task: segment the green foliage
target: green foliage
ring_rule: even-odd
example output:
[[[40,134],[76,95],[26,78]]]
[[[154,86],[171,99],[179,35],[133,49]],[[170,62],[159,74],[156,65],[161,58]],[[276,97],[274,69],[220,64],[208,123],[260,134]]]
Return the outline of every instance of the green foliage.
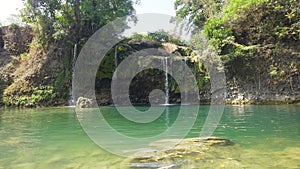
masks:
[[[63,100],[67,98],[70,81],[72,67],[70,57],[73,46],[77,44],[79,50],[89,37],[96,31],[103,26],[119,17],[130,16],[134,20],[133,13],[134,15],[133,0],[116,0],[112,1],[102,0],[24,0],[24,8],[21,12],[22,20],[30,25],[34,27],[34,33],[35,37],[30,45],[30,53],[21,55],[21,68],[17,69],[25,69],[32,65],[35,69],[29,68],[30,72],[23,75],[17,74],[12,84],[4,90],[4,104],[8,106],[43,106],[54,105],[58,103],[63,103]],[[62,58],[64,61],[62,66],[57,65],[55,70],[40,70],[45,68],[44,64],[53,63],[61,63]],[[43,86],[39,86],[41,76],[49,73],[57,78],[43,81]],[[122,26],[120,32],[126,28],[126,23],[121,22],[120,25]],[[111,66],[111,58],[109,58],[109,64],[104,66]],[[56,55],[59,57],[59,62],[57,59]],[[112,74],[104,74],[110,76]],[[52,63],[51,59],[55,60]]]
[[[240,12],[246,9],[247,9],[252,6],[256,6],[264,2],[268,2],[270,0],[230,0],[228,4],[224,10],[225,15],[224,18],[228,20],[231,19],[236,19],[240,16]]]
[[[62,65],[62,69],[61,71],[56,77],[53,87],[55,91],[55,92],[59,93],[60,97],[63,99],[67,99],[69,94],[69,93],[68,89],[70,85],[71,86],[70,80],[71,78],[71,61],[70,63],[69,58],[65,58],[64,60],[64,64]]]
[[[95,0],[83,1],[85,0],[65,0],[67,1],[59,0],[27,0],[25,3],[25,7],[22,11],[22,18],[24,22],[32,24],[36,26],[37,31],[39,39],[42,43],[46,43],[61,40],[67,41],[72,45],[76,43],[83,43],[89,37],[97,30],[109,22],[119,17],[127,16],[128,15],[132,15],[134,11],[133,6],[134,1],[128,0],[117,0],[113,1]]]
[[[159,31],[153,32],[148,33],[148,36],[149,38],[155,40],[153,41],[165,42],[169,41],[171,37],[170,37],[169,33],[168,33],[163,30]]]
[[[51,102],[52,100],[55,96],[54,90],[52,86],[40,86],[36,88],[35,88],[31,96],[31,101],[29,102],[33,105],[39,104],[43,104],[47,105],[47,102]]]
[[[41,41],[41,42],[45,42],[53,40],[52,39],[51,35],[55,33],[55,27],[54,27],[56,20],[56,14],[57,12],[58,14],[61,9],[60,0],[27,0],[24,5],[25,7],[22,11],[21,15],[24,22],[32,24],[35,24],[38,31],[38,36]]]
[[[208,20],[204,28],[204,32],[205,34],[210,40],[213,46],[218,49],[223,48],[229,38],[232,37],[232,32],[230,28],[226,27],[225,22],[225,21],[219,18],[215,18]]]
[[[26,93],[10,94],[6,92],[3,98],[3,103],[7,106],[29,107],[44,106],[50,105],[55,97],[56,96],[54,90],[52,86],[40,86],[27,91]]]
[[[273,77],[279,76],[278,75],[277,68],[272,66],[271,66],[269,74]]]
[[[210,19],[206,19],[204,29],[204,34],[208,37],[210,42],[218,51],[225,63],[233,63],[238,58],[255,58],[259,51],[259,47],[270,44],[274,44],[275,46],[274,50],[283,50],[276,48],[276,43],[289,42],[293,41],[298,43],[300,39],[300,5],[299,1],[295,0],[230,0],[222,11],[223,15],[216,15]],[[192,44],[200,45],[197,40]],[[193,3],[198,3],[200,2],[193,1]],[[273,75],[275,71],[271,71]],[[198,19],[194,18],[192,19],[196,20]]]
[[[96,76],[99,79],[112,79],[113,74],[115,67],[114,62],[115,64],[114,60],[114,56],[115,52],[114,49],[111,49],[106,55],[103,59],[102,62],[101,62],[98,70]]]
[[[189,22],[200,28],[204,25],[205,33],[212,43],[217,49],[222,49],[227,43],[235,47],[241,45],[253,45],[273,42],[271,41],[285,40],[289,39],[298,41],[300,38],[300,4],[298,0],[233,0],[227,1],[226,5],[219,2],[215,2],[216,5],[224,5],[225,7],[219,15],[213,14],[203,18],[202,20],[196,17],[197,16],[202,16],[206,11],[203,3],[209,4],[209,1],[200,0],[194,1],[189,1],[177,0],[175,3],[178,17],[189,17]],[[197,24],[201,20],[202,24]]]
[[[158,30],[160,31],[152,32],[148,33],[148,37],[151,37],[149,38],[155,41],[164,42],[168,42],[173,43],[178,45],[182,45],[182,41],[179,38],[175,37],[169,33],[163,30]]]
[[[299,31],[300,33],[300,15],[299,8],[300,10],[300,5],[299,1],[293,0],[285,1],[287,0],[270,0],[268,1],[264,1],[249,6],[249,7],[239,11],[237,14],[239,17],[234,21],[228,21],[228,25],[232,28],[236,35],[237,36],[243,36],[244,40],[240,39],[242,38],[237,39],[239,43],[246,44],[267,44],[272,43],[275,41],[300,41]]]
[[[27,60],[30,56],[30,54],[28,53],[24,53],[20,55],[21,60]]]
[[[159,30],[159,31],[152,32],[148,32],[147,35],[146,35],[135,33],[131,36],[129,38],[133,40],[150,40],[156,42],[169,42],[178,45],[183,45],[184,43],[180,38],[176,37],[175,36],[170,34],[170,33],[163,30]]]
[[[236,30],[239,29],[243,29],[245,23],[243,23],[237,24],[238,20],[247,16],[250,11],[247,11],[247,10],[251,7],[255,7],[261,3],[266,1],[268,0],[231,0],[226,6],[223,10],[223,15],[217,15],[210,19],[205,23],[204,29],[204,33],[209,39],[212,44],[216,49],[220,49],[223,50],[226,45],[230,45],[234,48],[240,48],[243,46],[240,44],[235,42],[237,34]],[[259,23],[258,23],[254,26],[258,26]],[[248,12],[244,13],[246,11]],[[247,32],[248,33],[251,31]],[[254,32],[257,33],[259,32]]]
[[[224,1],[222,0],[176,0],[175,2],[176,16],[180,18],[186,19],[191,24],[198,27],[202,27],[208,19],[215,15],[215,14],[219,13],[223,5]]]
[[[133,35],[129,37],[130,39],[137,40],[149,39],[150,41],[150,37],[147,35],[135,33]]]

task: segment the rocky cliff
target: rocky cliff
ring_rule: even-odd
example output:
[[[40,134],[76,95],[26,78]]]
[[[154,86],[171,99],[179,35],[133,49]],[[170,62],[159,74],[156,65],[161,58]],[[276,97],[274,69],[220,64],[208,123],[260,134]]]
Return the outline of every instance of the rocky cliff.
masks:
[[[0,33],[0,104],[8,106],[30,107],[66,105],[70,96],[71,76],[73,53],[73,49],[62,42],[55,42],[45,45],[41,45],[35,40],[31,27],[21,27],[14,25],[6,27],[2,27]],[[241,53],[253,52],[252,57],[243,57],[243,54],[237,56],[229,62],[225,62],[225,67],[227,82],[227,98],[226,102],[229,104],[263,104],[286,103],[295,103],[299,102],[300,96],[299,59],[300,57],[299,44],[295,43],[282,43],[281,46],[271,44],[248,49]],[[111,95],[111,81],[113,72],[117,64],[121,63],[127,56],[138,51],[150,48],[159,48],[168,53],[172,53],[179,57],[188,58],[187,63],[195,75],[200,91],[200,103],[209,103],[211,94],[210,89],[210,81],[206,70],[201,63],[195,62],[191,54],[191,49],[187,47],[144,40],[139,40],[125,39],[109,52],[106,57],[100,65],[96,77],[95,91],[98,105],[108,105],[113,103]],[[151,91],[155,89],[165,90],[165,72],[157,70],[147,70],[138,73],[131,83],[129,91],[131,101],[136,104],[148,104]],[[181,103],[181,93],[178,86],[173,78],[169,75],[170,103]]]
[[[300,45],[295,43],[283,43],[276,46],[272,44],[265,46],[259,47],[255,50],[247,52],[254,52],[253,57],[238,57],[236,58],[226,65],[228,90],[228,98],[226,102],[236,104],[244,103],[261,104],[292,103],[300,102],[300,80],[299,76],[300,50]]]
[[[20,27],[16,25],[12,25],[10,26],[1,28],[1,36],[0,41],[1,45],[0,52],[0,71],[1,69],[0,78],[1,85],[0,92],[0,104],[8,106],[33,107],[40,106],[47,106],[60,105],[64,104],[68,94],[64,91],[68,90],[70,83],[70,75],[68,75],[69,52],[63,43],[58,42],[43,46],[40,45],[34,37],[34,33],[30,27]]]

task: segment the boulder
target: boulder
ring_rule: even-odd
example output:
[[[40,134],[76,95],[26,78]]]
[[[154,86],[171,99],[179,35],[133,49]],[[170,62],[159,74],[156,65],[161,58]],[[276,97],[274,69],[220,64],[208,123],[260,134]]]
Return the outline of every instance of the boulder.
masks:
[[[76,102],[76,107],[79,108],[91,108],[93,104],[93,103],[92,99],[81,97],[79,97]]]

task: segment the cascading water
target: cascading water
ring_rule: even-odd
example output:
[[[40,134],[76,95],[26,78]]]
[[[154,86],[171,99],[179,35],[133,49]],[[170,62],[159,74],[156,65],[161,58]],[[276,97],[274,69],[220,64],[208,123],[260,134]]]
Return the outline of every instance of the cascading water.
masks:
[[[164,57],[164,61],[165,73],[165,104],[163,105],[166,105],[165,109],[165,114],[166,112],[165,116],[166,116],[165,118],[166,124],[165,124],[168,129],[169,127],[170,120],[169,117],[169,107],[167,105],[169,105],[169,89],[168,84],[169,86],[168,82],[169,84],[168,79],[168,57]]]
[[[169,112],[169,108],[167,105],[165,108],[166,113],[165,115],[166,117],[165,118],[166,124],[165,122],[166,128],[168,128],[170,127],[170,123]]]
[[[168,79],[168,57],[164,57],[165,63],[164,61],[165,65],[164,64],[165,68],[165,94],[166,92],[165,97],[165,105],[168,105],[169,103],[169,94]]]
[[[186,105],[187,103],[187,91],[186,80],[186,76],[182,77],[184,78],[184,101]],[[184,73],[187,69],[187,59],[185,56],[184,60],[185,64],[184,65]]]
[[[72,66],[71,71],[72,77],[72,81],[74,77],[74,70],[77,54],[77,44],[75,44],[73,53]],[[74,106],[75,104],[75,97],[72,89],[72,85],[71,85],[69,93],[69,97],[70,95],[69,99],[68,104],[69,102],[69,106]]]
[[[115,51],[114,59],[115,61],[115,70],[113,71],[116,71],[118,64],[117,51],[118,53],[118,47],[116,44]],[[115,78],[117,78],[117,72],[115,72]]]

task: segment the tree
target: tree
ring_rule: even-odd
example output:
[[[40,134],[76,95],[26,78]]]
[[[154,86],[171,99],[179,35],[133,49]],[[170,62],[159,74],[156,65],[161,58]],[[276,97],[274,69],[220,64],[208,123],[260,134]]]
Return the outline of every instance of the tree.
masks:
[[[180,18],[187,19],[190,24],[198,27],[202,27],[207,20],[211,17],[213,16],[221,10],[223,3],[224,5],[224,0],[176,0],[175,2],[176,16]]]
[[[38,35],[46,39],[50,39],[53,37],[51,37],[55,32],[54,33],[55,28],[54,28],[56,20],[56,13],[59,13],[60,9],[60,3],[62,3],[58,0],[27,0],[24,4],[25,8],[22,10],[21,15],[24,22],[32,24],[35,24],[38,32]]]
[[[25,7],[22,11],[22,15],[23,21],[28,23],[35,24],[40,38],[48,42],[51,42],[57,40],[65,40],[72,44],[82,43],[89,37],[98,29],[116,18],[134,14],[133,1],[131,0],[116,0],[112,1],[104,0],[26,0]]]

